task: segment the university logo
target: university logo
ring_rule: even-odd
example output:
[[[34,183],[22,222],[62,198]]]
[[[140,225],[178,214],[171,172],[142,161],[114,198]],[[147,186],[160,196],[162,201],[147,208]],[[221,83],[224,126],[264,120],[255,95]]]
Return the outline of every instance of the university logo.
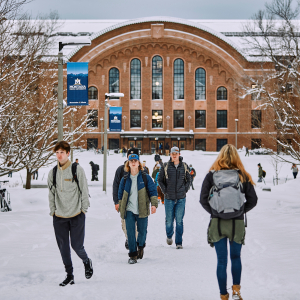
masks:
[[[69,86],[69,90],[74,91],[79,91],[86,90],[86,85],[82,85],[81,83],[81,79],[77,78],[76,80],[75,78],[75,83],[76,84],[72,85]]]
[[[81,85],[80,79],[76,78],[78,79],[75,79],[75,85]]]

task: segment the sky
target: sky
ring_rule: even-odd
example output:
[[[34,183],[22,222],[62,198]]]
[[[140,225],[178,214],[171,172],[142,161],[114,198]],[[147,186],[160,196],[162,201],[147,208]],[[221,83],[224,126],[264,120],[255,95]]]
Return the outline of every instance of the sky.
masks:
[[[52,11],[57,11],[60,19],[131,19],[154,16],[168,16],[189,19],[249,19],[259,10],[264,8],[265,1],[257,0],[247,1],[249,0],[215,0],[209,1],[205,0],[186,0],[182,1],[166,0],[153,0],[149,1],[141,0],[75,0],[34,0],[25,6],[25,10],[34,16],[38,14],[48,14]]]

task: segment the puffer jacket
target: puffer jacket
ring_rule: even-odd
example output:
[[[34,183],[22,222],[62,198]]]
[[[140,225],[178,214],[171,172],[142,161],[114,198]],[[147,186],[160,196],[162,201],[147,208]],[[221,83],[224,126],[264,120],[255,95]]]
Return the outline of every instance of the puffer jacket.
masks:
[[[150,212],[150,202],[152,206],[158,207],[157,190],[156,186],[152,179],[148,174],[146,175],[147,179],[147,189],[146,188],[143,180],[142,173],[140,170],[137,178],[138,194],[138,200],[139,218],[145,218],[149,216]],[[125,183],[124,177],[122,178],[120,183],[118,192],[119,204],[119,211],[122,219],[125,219],[126,215],[126,211],[129,197],[131,189],[132,182],[129,173]],[[149,196],[147,192],[148,188]]]
[[[176,200],[185,198],[186,194],[190,187],[191,183],[191,177],[188,171],[186,173],[185,170],[184,164],[182,161],[182,157],[179,158],[179,164],[177,169],[171,159],[168,163],[167,173],[168,175],[168,179],[165,178],[165,168],[166,164],[161,168],[159,174],[158,179],[158,183],[166,199],[171,200]]]

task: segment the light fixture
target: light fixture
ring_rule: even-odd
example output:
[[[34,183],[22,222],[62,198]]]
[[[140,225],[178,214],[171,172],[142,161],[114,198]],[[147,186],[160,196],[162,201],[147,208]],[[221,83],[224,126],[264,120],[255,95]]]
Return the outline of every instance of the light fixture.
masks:
[[[159,82],[157,80],[155,83],[156,86],[159,86]]]

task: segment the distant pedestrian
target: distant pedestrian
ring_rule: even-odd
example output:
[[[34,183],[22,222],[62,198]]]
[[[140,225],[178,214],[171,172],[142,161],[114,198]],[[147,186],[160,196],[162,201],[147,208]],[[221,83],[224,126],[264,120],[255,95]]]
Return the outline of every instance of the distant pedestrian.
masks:
[[[195,170],[192,166],[192,164],[189,165],[189,170],[191,177],[191,182],[192,190],[194,190],[193,182],[196,175],[196,171]]]
[[[79,165],[79,161],[77,157],[75,160],[75,162],[78,166]]]
[[[246,152],[245,156],[247,156],[248,155],[249,157],[249,150],[247,146],[246,148]]]
[[[161,202],[161,204],[164,204],[164,195],[158,183],[158,180],[159,172],[158,172],[157,173],[155,178],[155,182],[157,186],[158,200],[158,202]],[[158,171],[160,170],[161,168],[160,164],[159,166],[158,164]]]
[[[159,143],[159,154],[161,154],[162,156],[163,152],[163,143]]]
[[[146,245],[146,239],[148,223],[148,217],[150,213],[150,202],[151,204],[151,213],[154,214],[158,206],[156,186],[151,178],[147,173],[146,178],[146,182],[144,182],[142,171],[142,166],[139,160],[139,156],[136,154],[130,154],[125,165],[125,171],[128,172],[128,176],[121,179],[118,193],[119,203],[116,205],[120,213],[122,219],[126,220],[126,228],[128,237],[129,255],[128,263],[133,264],[137,263],[137,259],[142,259],[144,254],[144,248]],[[138,236],[136,240],[136,225],[137,223]]]
[[[146,173],[149,175],[149,169],[146,165],[146,161],[143,161],[142,166]]]
[[[168,141],[165,146],[165,155],[168,156],[169,156],[169,152],[170,146],[168,143]]]
[[[296,164],[293,164],[291,169],[292,169],[293,174],[294,178],[295,179],[296,179],[298,172],[298,166],[297,168]]]
[[[98,178],[98,172],[100,169],[99,165],[98,164],[94,164],[94,162],[90,161],[89,165],[90,163],[92,170],[92,177],[91,181],[99,181]]]
[[[158,153],[157,151],[154,157],[155,162],[158,162],[160,159],[160,155]]]
[[[161,157],[159,160],[159,164],[162,168],[163,167],[163,163]]]
[[[85,270],[85,277],[88,279],[92,277],[93,273],[92,261],[88,256],[84,248],[85,226],[85,221],[86,215],[89,205],[89,194],[85,172],[81,166],[74,164],[69,160],[70,146],[67,142],[61,141],[55,145],[54,150],[58,161],[56,166],[49,172],[48,178],[50,214],[53,218],[53,224],[57,242],[65,268],[67,275],[65,280],[58,285],[63,286],[75,284],[74,279],[70,245],[83,262]]]
[[[156,176],[157,172],[158,173],[160,168],[160,164],[158,163],[156,163],[153,169],[152,175],[151,176],[155,182]]]
[[[38,169],[36,169],[33,173],[33,180],[38,180]]]
[[[228,300],[229,296],[227,289],[227,271],[228,249],[228,241],[229,239],[231,266],[232,280],[233,284],[232,289],[232,299],[242,300],[240,291],[241,287],[240,285],[242,268],[241,259],[241,250],[244,243],[245,235],[245,231],[244,214],[248,212],[256,206],[257,202],[257,196],[254,187],[255,184],[252,179],[250,174],[245,170],[238,153],[236,149],[233,145],[228,144],[223,146],[216,160],[211,167],[203,182],[200,197],[200,202],[203,207],[210,215],[209,227],[207,233],[208,243],[215,248],[217,256],[217,276],[220,292],[220,298],[223,300]]]
[[[260,163],[258,165],[258,182],[262,182],[263,176],[263,170]]]
[[[175,237],[176,249],[183,249],[182,245],[183,225],[183,219],[185,212],[186,194],[190,187],[191,181],[191,177],[187,165],[182,161],[182,157],[180,157],[180,152],[178,147],[172,147],[171,150],[170,160],[164,164],[159,173],[158,179],[158,183],[165,197],[164,202],[165,206],[166,222],[166,226],[167,244],[172,246],[173,240],[172,238],[174,233],[174,219],[176,223],[176,232]]]
[[[11,167],[13,164],[12,160],[11,162],[10,160],[7,164],[7,167]],[[14,172],[11,171],[7,174],[9,175],[7,176],[12,178],[12,173]]]

